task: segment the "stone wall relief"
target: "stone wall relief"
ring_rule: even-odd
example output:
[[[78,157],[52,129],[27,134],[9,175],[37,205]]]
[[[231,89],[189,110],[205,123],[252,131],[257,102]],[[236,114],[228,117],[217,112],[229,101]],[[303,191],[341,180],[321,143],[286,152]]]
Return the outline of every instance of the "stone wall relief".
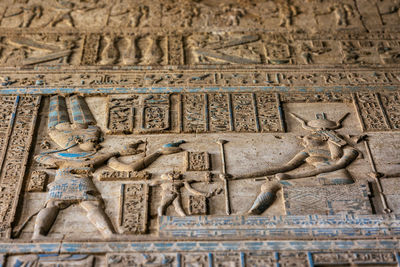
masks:
[[[239,93],[211,93],[207,94],[164,94],[112,95],[108,97],[50,96],[49,117],[46,130],[38,140],[35,161],[27,178],[26,193],[41,199],[41,206],[29,204],[15,230],[15,238],[21,232],[25,238],[31,231],[22,229],[36,214],[35,225],[30,223],[34,239],[54,238],[51,228],[56,226],[58,236],[61,230],[57,225],[70,217],[70,209],[83,211],[76,223],[85,223],[86,218],[106,238],[122,239],[147,234],[156,235],[154,228],[160,217],[207,215],[215,216],[228,215],[237,216],[282,214],[291,215],[318,214],[328,215],[346,214],[367,215],[372,214],[371,197],[389,214],[395,207],[392,194],[385,192],[387,186],[380,177],[379,168],[367,167],[370,176],[360,177],[359,167],[371,161],[361,131],[357,129],[356,136],[347,134],[352,130],[341,127],[349,114],[337,112],[331,116],[331,106],[326,113],[318,111],[314,120],[305,120],[302,112],[291,106],[287,110],[287,103],[304,103],[306,98],[314,108],[336,104],[351,113],[351,125],[356,121],[357,112],[350,110],[366,99],[361,93],[354,95],[328,95],[308,97],[303,94]],[[203,122],[197,125],[195,130],[185,136],[186,144],[182,141],[164,144],[171,140],[170,132],[159,126],[160,131],[135,131],[136,127],[142,128],[144,108],[166,109],[168,114],[179,114],[180,100],[184,100],[181,111],[185,110],[188,97],[198,106],[203,100],[210,113],[204,117],[205,108],[186,107],[194,114],[200,113]],[[252,138],[241,144],[240,139],[241,129],[271,142],[271,151],[261,152],[257,147],[256,154],[262,158],[272,158],[278,163],[295,155],[288,163],[259,172],[245,173],[246,166],[239,170],[235,157],[254,158],[252,147],[259,145]],[[396,114],[394,107],[397,94],[381,94],[379,107],[391,114],[390,121],[395,122]],[[277,122],[287,133],[269,131],[267,127],[272,111],[286,119]],[[159,120],[164,115],[151,111],[151,120],[143,120],[150,125],[159,125]],[[263,165],[259,159],[248,165],[253,171]],[[290,149],[284,153],[285,159],[278,155],[279,147],[285,147],[286,142]],[[307,132],[297,142],[295,136],[300,128]],[[170,118],[171,127],[179,125],[178,116]],[[179,152],[183,150],[187,151],[171,158],[160,156]],[[372,188],[373,197],[368,182],[379,186],[378,190]],[[243,117],[242,114],[254,113],[251,118]],[[248,125],[257,131],[248,132]],[[193,116],[188,114],[194,128]],[[356,174],[355,184],[351,174]],[[102,182],[109,190],[102,189]],[[288,128],[288,116],[292,119]],[[182,124],[184,130],[190,124]],[[374,96],[370,102],[378,99]]]
[[[232,64],[288,65],[311,65],[315,66],[341,64],[376,64],[395,65],[398,61],[400,50],[399,38],[395,35],[389,35],[382,39],[377,36],[372,36],[344,34],[325,38],[319,38],[303,33],[228,32],[220,33],[211,32],[185,33],[155,33],[131,31],[124,33],[101,33],[97,32],[81,33],[68,33],[48,32],[4,34],[0,37],[0,64],[17,66],[50,65],[68,64],[85,66],[96,65],[146,66],[186,65],[195,66],[199,65]]]
[[[74,95],[69,98],[72,117],[72,124],[70,121],[65,98],[61,96],[54,96],[50,98],[48,126],[48,134],[51,140],[61,148],[43,152],[36,156],[35,160],[47,170],[53,169],[54,181],[47,185],[48,190],[46,201],[38,212],[34,226],[33,239],[44,238],[47,234],[55,221],[60,210],[64,209],[72,205],[79,205],[87,214],[89,220],[105,238],[112,237],[115,232],[112,225],[104,211],[104,203],[101,196],[91,180],[94,170],[107,162],[107,166],[117,171],[124,171],[137,172],[144,169],[161,156],[181,152],[179,146],[182,142],[169,144],[133,163],[123,163],[116,157],[136,154],[143,151],[138,149],[141,141],[129,145],[121,151],[109,152],[101,151],[100,141],[102,134],[93,117],[83,97]],[[31,183],[36,182],[31,177]]]

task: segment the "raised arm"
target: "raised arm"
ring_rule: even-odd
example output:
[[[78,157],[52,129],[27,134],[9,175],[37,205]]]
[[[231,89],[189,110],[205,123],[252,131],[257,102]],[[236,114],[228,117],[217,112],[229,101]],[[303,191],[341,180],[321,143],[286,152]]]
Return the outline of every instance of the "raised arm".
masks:
[[[308,153],[304,151],[302,151],[297,154],[288,162],[282,166],[274,167],[268,169],[263,171],[255,172],[236,177],[233,177],[233,179],[246,179],[260,177],[271,175],[273,175],[279,173],[290,171],[298,167],[303,164],[306,158],[309,157]]]
[[[352,148],[348,149],[344,149],[344,153],[342,157],[335,163],[331,165],[324,166],[317,169],[304,172],[301,173],[288,175],[289,174],[284,174],[281,178],[285,179],[289,179],[304,178],[318,175],[319,174],[331,172],[345,168],[356,159],[359,154],[359,153],[356,149]]]

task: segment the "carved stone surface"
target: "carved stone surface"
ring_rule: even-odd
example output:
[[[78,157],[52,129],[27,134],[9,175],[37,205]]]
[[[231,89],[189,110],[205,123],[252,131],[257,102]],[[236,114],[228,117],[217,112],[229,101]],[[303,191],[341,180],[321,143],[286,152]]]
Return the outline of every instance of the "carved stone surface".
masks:
[[[0,5],[0,266],[319,266],[348,265],[393,266],[399,264],[400,210],[399,167],[400,159],[400,30],[400,2],[390,0],[271,0],[267,1],[245,0],[142,0],[138,1],[74,0],[3,0]]]
[[[148,199],[149,189],[147,185],[129,184],[122,184],[121,187],[120,205],[119,222],[120,227],[123,233],[138,234],[142,234],[146,233],[147,229],[148,219]]]
[[[210,155],[206,152],[186,152],[186,170],[189,171],[206,171],[210,170]]]
[[[47,173],[43,171],[33,171],[30,178],[27,191],[32,192],[40,192],[44,191],[46,182],[48,177]]]
[[[315,187],[284,187],[285,205],[287,215],[291,215],[322,214],[328,215],[339,214],[371,214],[372,212],[369,197],[369,190],[367,185],[361,185],[356,184],[352,185],[334,185]]]

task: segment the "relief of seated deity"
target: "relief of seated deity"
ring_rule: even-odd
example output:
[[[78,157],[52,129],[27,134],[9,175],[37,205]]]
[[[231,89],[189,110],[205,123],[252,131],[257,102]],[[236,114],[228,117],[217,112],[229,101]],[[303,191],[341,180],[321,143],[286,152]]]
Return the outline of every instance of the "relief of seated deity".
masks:
[[[261,187],[261,191],[248,212],[249,215],[261,215],[275,200],[277,191],[281,189],[283,185],[286,186],[293,186],[287,180],[312,177],[317,178],[322,185],[331,185],[350,184],[355,183],[346,168],[349,165],[358,157],[359,153],[356,149],[352,147],[346,139],[338,134],[335,130],[341,128],[341,122],[346,118],[348,114],[342,117],[339,121],[335,122],[327,119],[324,113],[316,115],[316,119],[307,122],[295,114],[291,113],[292,116],[301,123],[302,127],[311,133],[301,138],[304,149],[298,153],[289,161],[282,166],[274,167],[261,171],[255,172],[242,176],[233,177],[232,179],[247,179],[274,175],[274,178],[266,181]],[[299,168],[303,164],[311,165],[313,169],[292,174],[285,173]]]

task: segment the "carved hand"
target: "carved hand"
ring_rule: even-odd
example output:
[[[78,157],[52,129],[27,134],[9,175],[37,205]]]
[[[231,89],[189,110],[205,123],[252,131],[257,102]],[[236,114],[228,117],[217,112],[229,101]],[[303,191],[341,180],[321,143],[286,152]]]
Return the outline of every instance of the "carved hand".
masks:
[[[136,148],[141,144],[144,143],[142,140],[140,140],[137,142],[129,144],[123,148],[123,149],[120,153],[121,156],[125,156],[138,154],[143,152],[144,151]]]
[[[284,173],[277,173],[275,176],[276,179],[279,180],[284,180],[292,178],[292,176],[288,174]]]

